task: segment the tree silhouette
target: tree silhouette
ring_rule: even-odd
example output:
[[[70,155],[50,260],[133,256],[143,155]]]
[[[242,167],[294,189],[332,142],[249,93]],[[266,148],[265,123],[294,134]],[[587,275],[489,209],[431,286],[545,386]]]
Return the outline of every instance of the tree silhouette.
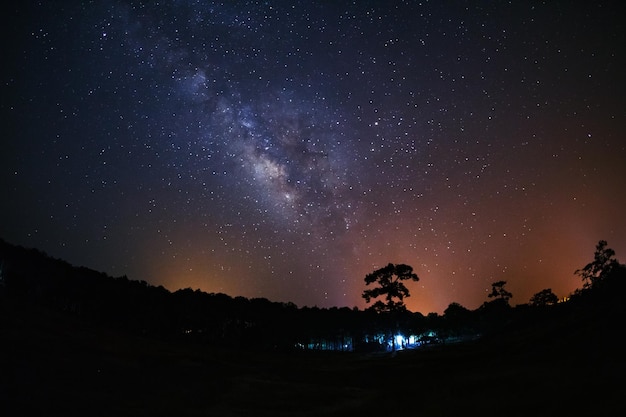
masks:
[[[583,288],[587,289],[595,286],[612,273],[616,268],[620,266],[619,262],[614,258],[615,252],[613,249],[607,248],[607,241],[601,239],[596,246],[596,249],[594,255],[594,260],[581,269],[575,271],[575,274],[580,276],[583,282]]]
[[[448,336],[459,336],[472,334],[474,333],[472,323],[473,315],[471,311],[460,304],[456,302],[452,302],[444,311],[443,322],[443,326],[439,326],[440,328],[444,328]]]
[[[511,293],[504,289],[504,285],[506,284],[506,281],[498,281],[491,284],[492,290],[488,297],[490,298],[494,297],[497,300],[503,300],[508,303],[508,300],[513,297],[512,293]]]
[[[390,264],[369,274],[365,278],[366,286],[375,283],[379,286],[364,291],[362,296],[368,304],[371,300],[383,295],[385,301],[379,300],[374,303],[371,308],[378,312],[390,312],[405,311],[406,309],[403,299],[410,296],[409,291],[402,281],[408,280],[419,281],[418,276],[414,273],[411,266],[404,264]]]
[[[541,307],[549,305],[555,305],[558,301],[558,297],[554,294],[550,288],[541,291],[533,295],[529,301],[530,305]]]

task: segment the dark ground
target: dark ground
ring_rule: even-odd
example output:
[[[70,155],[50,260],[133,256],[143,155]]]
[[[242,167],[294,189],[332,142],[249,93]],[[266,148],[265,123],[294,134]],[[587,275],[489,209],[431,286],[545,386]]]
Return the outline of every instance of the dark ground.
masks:
[[[611,335],[623,329],[623,321],[614,326],[595,323],[591,319],[574,325],[556,321],[473,342],[388,354],[309,352],[277,353],[222,350],[199,345],[156,341],[100,328],[69,315],[3,298],[0,307],[0,415],[5,416],[288,416],[389,416],[394,415],[441,416],[482,415],[499,416],[624,416],[625,360],[622,347]]]

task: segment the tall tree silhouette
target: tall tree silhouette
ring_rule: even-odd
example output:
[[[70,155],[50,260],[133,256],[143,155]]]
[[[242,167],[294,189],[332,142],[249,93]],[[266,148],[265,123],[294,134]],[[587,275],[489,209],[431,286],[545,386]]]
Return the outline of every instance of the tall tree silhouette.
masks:
[[[365,278],[366,285],[377,284],[378,286],[368,289],[363,292],[362,297],[369,303],[373,299],[383,296],[385,301],[379,300],[374,303],[371,308],[378,312],[394,312],[407,310],[403,299],[410,296],[408,288],[404,285],[403,281],[410,280],[415,281],[419,281],[418,277],[413,271],[411,266],[404,264],[390,264],[369,274]]]
[[[619,262],[614,257],[616,252],[612,249],[607,247],[607,241],[601,239],[596,246],[596,249],[594,255],[594,260],[581,269],[575,271],[575,274],[580,276],[583,282],[583,288],[590,288],[595,286],[612,273],[616,268],[620,266]]]

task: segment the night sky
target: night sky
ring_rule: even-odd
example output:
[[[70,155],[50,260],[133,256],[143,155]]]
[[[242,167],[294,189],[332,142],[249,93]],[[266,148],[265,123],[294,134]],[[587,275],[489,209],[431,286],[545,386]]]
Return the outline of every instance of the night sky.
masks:
[[[526,303],[533,294],[550,287],[560,298],[583,286],[574,271],[592,260],[596,243],[604,238],[622,262],[626,257],[626,140],[625,30],[621,2],[521,1],[292,2],[106,1],[21,1],[3,6],[1,114],[4,127],[0,165],[0,237],[10,243],[33,247],[77,265],[175,290],[183,288],[318,307],[366,307],[362,295],[365,275],[391,262],[411,264],[421,281],[407,284],[412,294],[406,303],[411,311],[442,313],[452,301],[474,310],[487,300],[493,281],[506,280],[512,305]]]

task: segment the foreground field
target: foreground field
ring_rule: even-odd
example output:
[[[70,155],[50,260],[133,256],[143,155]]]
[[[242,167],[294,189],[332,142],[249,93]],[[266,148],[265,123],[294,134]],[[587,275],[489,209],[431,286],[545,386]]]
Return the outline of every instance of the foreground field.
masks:
[[[625,411],[621,390],[626,369],[621,347],[611,341],[610,328],[589,322],[573,327],[557,322],[531,329],[519,330],[476,342],[386,354],[299,352],[290,353],[220,350],[204,346],[156,341],[110,331],[62,314],[3,299],[0,323],[2,327],[0,402],[3,416],[41,415],[55,416],[389,416],[397,414],[427,416],[481,415],[506,416],[602,415],[615,416]]]

